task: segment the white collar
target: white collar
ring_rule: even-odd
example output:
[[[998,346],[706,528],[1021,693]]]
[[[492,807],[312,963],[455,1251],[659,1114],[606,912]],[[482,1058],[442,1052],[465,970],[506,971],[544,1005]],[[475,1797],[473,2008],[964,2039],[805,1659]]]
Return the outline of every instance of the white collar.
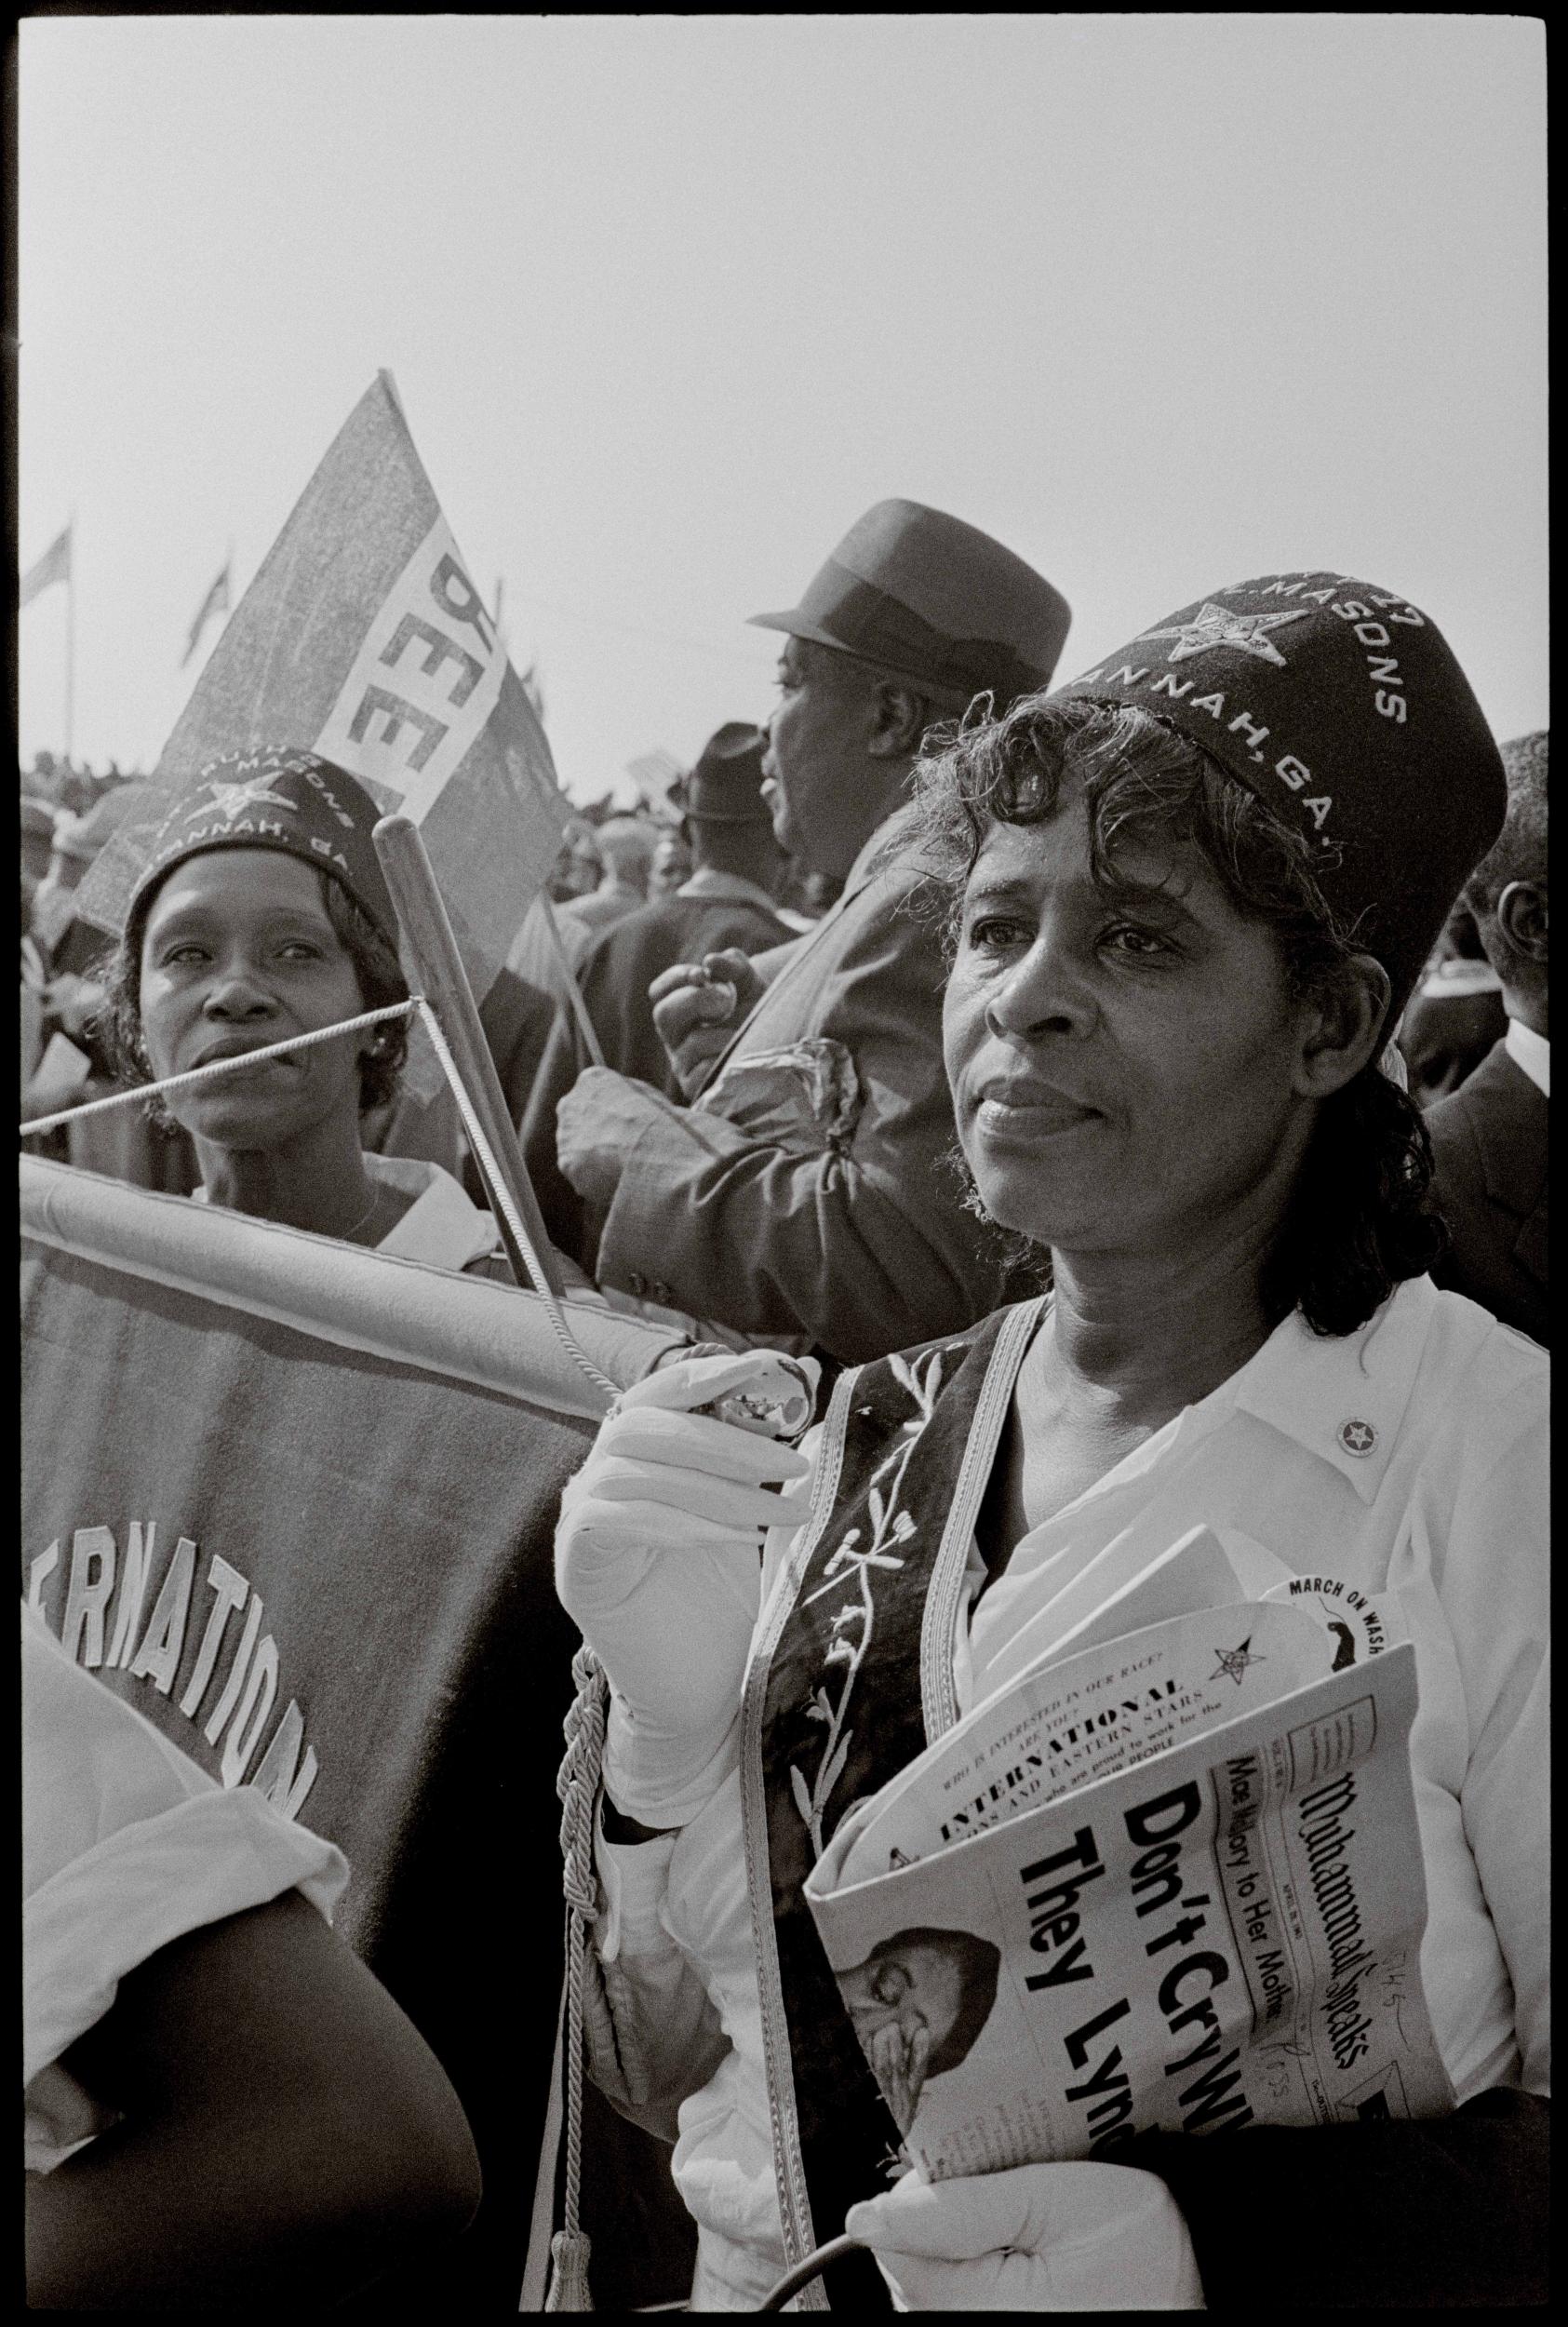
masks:
[[[1549,1040],[1511,1016],[1507,1026],[1506,1045],[1509,1056],[1543,1095],[1549,1097]]]
[[[497,1248],[498,1235],[490,1214],[475,1206],[458,1180],[437,1164],[425,1160],[365,1154],[366,1173],[374,1180],[414,1194],[414,1201],[376,1248],[381,1253],[454,1271]]]
[[[678,896],[714,902],[753,903],[771,913],[775,913],[774,900],[765,888],[743,876],[710,867],[701,867],[675,892]]]
[[[390,1185],[415,1197],[392,1231],[375,1246],[376,1251],[458,1272],[471,1261],[498,1248],[499,1238],[490,1214],[475,1206],[457,1179],[436,1163],[421,1159],[385,1157],[368,1151],[363,1160],[368,1177],[379,1185]],[[204,1185],[192,1191],[195,1202],[211,1201]]]
[[[1404,1281],[1361,1329],[1349,1336],[1315,1335],[1297,1311],[1283,1321],[1254,1356],[1212,1395],[1215,1407],[1227,1405],[1253,1414],[1331,1464],[1348,1479],[1364,1501],[1372,1501],[1391,1454],[1414,1385],[1438,1296],[1429,1278]]]

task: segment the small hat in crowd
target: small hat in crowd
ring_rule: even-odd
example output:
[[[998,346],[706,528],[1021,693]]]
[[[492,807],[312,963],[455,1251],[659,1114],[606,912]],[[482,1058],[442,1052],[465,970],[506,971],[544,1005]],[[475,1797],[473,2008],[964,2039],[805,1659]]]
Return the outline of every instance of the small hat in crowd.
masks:
[[[767,737],[750,722],[730,721],[721,726],[707,741],[694,767],[673,791],[672,801],[683,815],[704,823],[729,824],[771,822],[771,812],[761,793],[763,755]]]
[[[1507,794],[1500,751],[1464,673],[1434,624],[1397,593],[1320,570],[1271,575],[1223,587],[1154,625],[1054,693],[1137,706],[1196,742],[1286,820],[1295,822],[1319,851],[1318,884],[1359,946],[1387,968],[1393,991],[1387,1024],[1396,1022],[1467,878],[1502,827]]]
[[[1013,553],[973,527],[928,506],[902,498],[878,503],[852,526],[790,611],[752,616],[752,623],[856,655],[891,671],[969,698],[989,690],[998,714],[1019,696],[1048,685],[1068,632],[1071,609],[1057,590]]]
[[[127,941],[134,943],[154,890],[173,867],[194,856],[225,847],[262,848],[289,854],[336,880],[396,949],[398,921],[370,836],[382,813],[357,781],[336,764],[306,750],[285,747],[257,747],[228,754],[208,764],[194,786],[184,787],[150,840],[125,918]]]
[[[130,778],[116,784],[83,814],[62,809],[57,813],[53,845],[56,854],[85,866],[92,863],[107,841],[120,829],[144,816],[154,797],[154,787],[145,779]]]

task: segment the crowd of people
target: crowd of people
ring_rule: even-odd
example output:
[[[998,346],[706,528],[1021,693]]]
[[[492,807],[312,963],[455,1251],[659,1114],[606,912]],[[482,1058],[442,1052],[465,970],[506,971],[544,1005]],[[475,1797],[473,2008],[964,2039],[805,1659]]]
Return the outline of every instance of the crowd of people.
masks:
[[[1293,2249],[1292,2306],[1529,2305],[1542,2301],[1547,2095],[1547,734],[1496,741],[1434,618],[1385,586],[1314,570],[1206,585],[1064,684],[1069,606],[1054,584],[961,519],[903,499],[866,511],[786,611],[754,617],[781,640],[771,715],[717,725],[664,814],[577,815],[480,1017],[570,1302],[615,1307],[676,1329],[675,1356],[619,1398],[561,1506],[556,1582],[610,1690],[593,1849],[591,2072],[614,2103],[661,2138],[698,2241],[691,2309],[755,2309],[803,2251],[846,2228],[859,2246],[826,2267],[835,2307],[1064,2309],[1250,2307],[1280,2233],[1280,2191],[1316,2231]],[[943,2073],[918,1991],[850,2019],[830,1985],[801,1892],[822,1835],[1057,1636],[1063,1590],[1114,1542],[1157,1552],[1197,1524],[1232,1531],[1297,1573],[1397,1600],[1415,1645],[1422,1702],[1411,1752],[1427,1901],[1420,1978],[1454,2106],[1444,2118],[1147,2136],[1105,2159],[921,2183],[863,2053],[884,2027]],[[283,739],[209,767],[165,806],[112,947],[71,917],[73,876],[146,787],[52,811],[23,783],[24,1125],[100,1090],[169,1084],[139,1107],[44,1134],[47,1152],[212,1205],[446,1269],[508,1279],[512,1270],[450,1099],[409,1091],[397,921],[370,839],[375,803],[343,769]],[[28,2051],[40,2283],[86,2300],[115,2169],[135,2187],[139,2151],[100,2152],[93,2134],[142,2089],[110,2065],[161,2042],[197,1930],[265,1930],[342,2003],[320,2013],[323,2052],[384,2068],[393,2122],[382,2177],[263,2175],[257,2215],[363,2274],[366,2218],[449,2237],[473,2204],[473,2161],[436,2065],[288,1900],[331,1905],[331,1847],[271,1837],[270,1887],[242,1896],[215,1872],[221,1820],[262,1816],[153,1755],[145,1786],[108,1782],[139,1754],[44,1635],[28,1648],[28,1721],[56,1795],[98,1793],[125,1865],[169,1804],[208,1803],[161,1872],[145,1957]],[[817,1607],[899,1449],[915,1446],[847,1748],[807,1826],[795,1764],[840,1634]],[[782,1354],[817,1394],[812,1427],[792,1442],[719,1418],[714,1402]],[[232,2091],[235,2206],[256,2149]],[[183,2153],[167,2127],[139,2164],[154,2184]],[[60,1887],[71,1852],[39,1840],[40,1884]],[[175,1078],[262,1050],[265,1063],[208,1082]],[[221,2245],[241,2284],[258,2244]],[[28,1998],[50,1988],[43,1937]]]

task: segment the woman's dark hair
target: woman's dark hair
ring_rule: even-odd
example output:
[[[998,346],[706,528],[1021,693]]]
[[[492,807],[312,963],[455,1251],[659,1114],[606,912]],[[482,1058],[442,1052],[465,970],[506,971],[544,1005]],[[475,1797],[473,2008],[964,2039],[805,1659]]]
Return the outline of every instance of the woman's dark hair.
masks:
[[[932,2050],[925,2072],[930,2076],[943,2074],[959,2065],[969,2054],[994,2006],[1001,1955],[995,1944],[966,1930],[922,1926],[901,1931],[876,1945],[866,1961],[874,1964],[887,1956],[897,1957],[917,1946],[943,1954],[957,1962],[961,1989],[959,2009],[952,2027]]]
[[[143,1039],[141,1008],[141,953],[147,920],[157,887],[140,901],[136,914],[98,974],[106,996],[97,1025],[121,1075],[131,1083],[154,1080]],[[337,879],[315,868],[328,920],[353,963],[366,1011],[408,1000],[408,990],[394,947]],[[359,1111],[365,1115],[393,1098],[407,1058],[407,1021],[389,1020],[378,1028],[376,1051],[359,1058]],[[175,1129],[174,1120],[155,1095],[147,1101],[148,1115],[161,1129]]]
[[[1139,708],[1033,695],[994,720],[977,704],[962,725],[935,738],[916,771],[913,823],[930,875],[924,902],[940,918],[950,956],[956,946],[964,888],[987,829],[998,822],[1028,827],[1054,814],[1065,774],[1081,780],[1090,823],[1091,862],[1095,880],[1126,879],[1115,862],[1126,846],[1196,846],[1239,912],[1270,928],[1293,997],[1327,994],[1344,978],[1356,946],[1319,888],[1308,842],[1194,743]],[[1364,1325],[1399,1283],[1427,1271],[1447,1245],[1447,1230],[1430,1204],[1432,1150],[1420,1111],[1374,1059],[1321,1106],[1280,1235],[1264,1269],[1262,1294],[1271,1324],[1297,1310],[1317,1335],[1346,1335]]]

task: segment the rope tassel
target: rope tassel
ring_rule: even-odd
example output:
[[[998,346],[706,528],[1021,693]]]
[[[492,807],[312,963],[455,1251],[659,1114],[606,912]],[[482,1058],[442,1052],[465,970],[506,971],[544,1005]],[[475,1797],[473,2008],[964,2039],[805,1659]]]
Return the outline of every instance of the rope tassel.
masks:
[[[583,2002],[584,1959],[589,1928],[598,1909],[598,1888],[593,1863],[593,1823],[605,1742],[608,1687],[595,1653],[584,1644],[573,1658],[572,1674],[578,1692],[563,1724],[568,1748],[557,1777],[556,1790],[563,1806],[560,1839],[564,1861],[563,1887],[567,1903],[567,1979],[564,2226],[552,2239],[550,2281],[543,2307],[546,2311],[593,2309],[588,2277],[590,2242],[580,2227],[583,2048]]]
[[[551,2244],[551,2278],[543,2307],[545,2311],[591,2311],[594,2307],[588,2281],[589,2240],[584,2235],[562,2230],[554,2235]]]

